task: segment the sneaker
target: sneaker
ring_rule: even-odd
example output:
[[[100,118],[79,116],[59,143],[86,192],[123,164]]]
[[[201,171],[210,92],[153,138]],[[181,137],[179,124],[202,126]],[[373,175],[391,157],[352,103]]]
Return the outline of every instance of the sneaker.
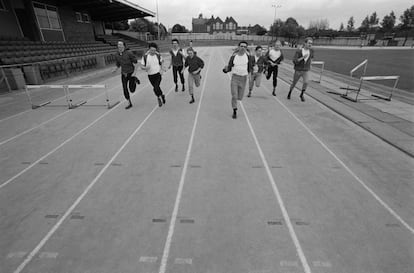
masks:
[[[274,89],[272,93],[273,96],[276,96],[275,89]]]
[[[287,98],[289,101],[291,97],[291,93],[288,93]]]
[[[162,102],[160,97],[157,98],[159,107],[163,106],[162,105]]]
[[[179,91],[178,90],[178,85],[176,84],[175,88],[175,92]]]
[[[233,119],[237,119],[237,113],[234,109],[232,117]]]
[[[300,98],[303,103],[305,100],[303,95],[301,95]]]
[[[185,90],[185,86],[183,84],[182,88],[182,92],[186,91]]]
[[[249,92],[247,96],[247,97],[251,97],[251,92]]]
[[[192,97],[189,103],[191,104],[195,102],[195,99],[193,98]]]
[[[126,109],[130,109],[132,106],[132,104],[130,103],[124,108]]]
[[[164,105],[166,103],[165,96],[166,95],[161,95],[161,98]]]

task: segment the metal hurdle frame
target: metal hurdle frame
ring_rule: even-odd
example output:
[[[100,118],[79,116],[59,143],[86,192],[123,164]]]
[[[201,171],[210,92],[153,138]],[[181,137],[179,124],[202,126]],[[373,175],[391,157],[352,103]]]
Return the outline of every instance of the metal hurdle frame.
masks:
[[[9,92],[11,92],[11,88],[5,73],[4,70],[4,68],[2,67],[0,67],[1,71],[1,76],[2,76],[0,80],[0,84],[1,83],[4,81],[6,84],[8,91]]]
[[[312,61],[311,63],[312,67],[314,65],[321,65],[321,69],[319,79],[319,81],[315,81],[314,79],[314,81],[318,83],[321,83],[323,71],[324,71],[324,66],[325,62],[323,61]]]
[[[69,104],[68,95],[66,91],[65,85],[26,85],[25,87],[25,91],[31,105],[32,109],[36,109],[49,104],[53,101],[47,101],[43,103],[39,104],[34,104],[32,98],[31,98],[29,90],[32,89],[48,88],[63,89],[65,96],[67,104],[68,106]],[[61,106],[63,105],[58,105]]]
[[[328,91],[326,92],[342,96],[346,98],[347,98],[349,92],[359,92],[361,87],[361,85],[358,89],[352,88],[350,87],[349,82],[346,87],[340,87],[340,89],[344,89],[346,90],[345,94],[344,94],[340,92],[332,91]],[[362,67],[363,67],[362,77],[365,76],[367,68],[368,63],[368,59],[365,59],[365,60],[356,66],[351,70],[350,71],[350,78],[352,79],[355,72]]]
[[[376,94],[371,94],[371,96],[375,97],[378,99],[382,99],[387,101],[391,101],[392,96],[395,89],[398,83],[399,79],[400,76],[365,76],[360,78],[360,83],[358,91],[356,91],[356,97],[354,98],[348,97],[350,96],[343,95],[343,97],[354,102],[358,102],[358,96],[362,87],[363,82],[366,81],[386,80],[393,80],[395,81],[392,89],[391,90],[390,94],[388,97]],[[369,99],[359,99],[362,100],[371,100]]]
[[[106,86],[107,85],[66,85],[65,87],[68,98],[68,101],[69,109],[73,109],[83,105],[87,103],[87,100],[81,101],[77,103],[73,103],[73,101],[70,93],[70,89],[74,88],[79,89],[77,88],[88,89],[101,88],[105,90],[106,104],[106,105],[109,110],[121,102],[119,100],[110,105],[110,102],[108,92]],[[102,105],[92,105],[95,106],[104,106]]]

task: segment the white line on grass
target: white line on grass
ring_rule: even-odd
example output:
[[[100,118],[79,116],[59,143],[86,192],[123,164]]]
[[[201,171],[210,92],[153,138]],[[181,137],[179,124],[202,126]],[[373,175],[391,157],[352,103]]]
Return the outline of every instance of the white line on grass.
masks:
[[[99,121],[118,107],[123,103],[120,103],[114,107],[110,109],[87,126],[82,129],[59,145],[49,152],[41,157],[37,160],[21,171],[17,174],[0,185],[0,189],[1,189],[10,183],[15,179],[30,169],[38,163],[46,158],[55,152],[66,144],[85,131],[91,127]],[[146,84],[148,85],[143,86],[143,88],[136,92],[130,97],[132,97],[148,86],[150,84]]]
[[[53,235],[66,219],[73,211],[97,182],[108,168],[129,143],[135,135],[136,135],[146,122],[159,107],[157,104],[153,109],[140,124],[111,158],[92,181],[75,201],[63,215],[59,220],[39,243],[28,255],[25,259],[18,267],[13,273],[20,273],[41,249]],[[172,87],[166,95],[168,95],[173,89]]]
[[[0,142],[0,146],[9,142],[17,138],[34,130],[58,118],[71,111],[71,109],[69,109],[52,118],[48,120],[43,122],[40,124],[36,126],[26,130],[6,140]],[[87,100],[92,101],[101,96],[105,95],[105,93],[103,93],[89,99]],[[109,88],[108,92],[112,92],[111,91],[116,89],[116,87],[114,87],[110,89]]]
[[[360,178],[332,151],[322,140],[306,126],[291,110],[276,97],[272,97],[300,124],[315,140],[339,162],[351,175],[353,177],[372,195],[375,199],[399,221],[414,235],[414,228],[412,227],[405,221],[384,201]],[[270,92],[270,90],[265,86],[263,87]]]
[[[166,242],[164,248],[160,266],[159,273],[165,273],[169,256],[173,234],[174,234],[175,226],[177,218],[179,206],[181,201],[182,193],[191,153],[195,133],[203,97],[211,60],[211,55],[210,55],[206,73],[202,88],[200,97],[196,113],[190,139],[187,150],[184,164],[180,180],[175,202],[173,211],[168,231]]]

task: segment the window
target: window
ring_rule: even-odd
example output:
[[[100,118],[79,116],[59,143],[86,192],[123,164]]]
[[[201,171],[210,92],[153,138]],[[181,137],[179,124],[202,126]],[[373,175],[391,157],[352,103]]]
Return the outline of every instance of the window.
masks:
[[[220,25],[217,21],[216,26],[217,31],[219,28],[220,30]]]
[[[39,28],[44,29],[61,30],[62,29],[56,7],[42,4],[38,3],[33,3],[35,14],[39,23]]]
[[[6,6],[4,4],[3,0],[0,0],[0,10],[6,10]]]
[[[88,23],[90,22],[89,17],[89,15],[85,13],[83,13],[82,16],[82,21]]]
[[[76,20],[78,22],[82,22],[82,16],[80,12],[75,12]]]

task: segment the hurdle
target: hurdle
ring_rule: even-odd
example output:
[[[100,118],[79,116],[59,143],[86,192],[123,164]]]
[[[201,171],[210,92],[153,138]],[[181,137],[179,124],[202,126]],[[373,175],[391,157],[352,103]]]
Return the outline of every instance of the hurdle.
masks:
[[[88,100],[82,100],[76,103],[74,103],[70,92],[70,89],[95,89],[99,88],[104,89],[105,93],[105,97],[106,103],[105,105],[88,105],[91,106],[105,106],[109,109],[113,108],[115,106],[121,102],[119,100],[111,104],[106,86],[107,85],[67,85],[65,86],[67,97],[68,95],[68,101],[69,109],[73,109],[86,104]]]
[[[11,88],[5,73],[4,70],[4,69],[5,68],[1,67],[0,66],[1,72],[0,84],[4,81],[7,87],[9,93],[10,91],[11,93]]]
[[[341,96],[343,97],[354,102],[358,102],[358,97],[364,81],[371,81],[390,80],[394,80],[394,84],[389,96],[388,97],[376,94],[371,94],[371,96],[375,97],[378,99],[382,99],[390,102],[393,94],[394,89],[395,90],[398,83],[399,79],[400,76],[364,76],[360,78],[360,82],[358,90],[356,91],[356,95],[354,99],[345,94]],[[362,100],[370,100],[368,99],[359,99]]]
[[[362,67],[363,67],[363,70],[361,75],[360,78],[365,76],[367,68],[368,63],[368,59],[365,59],[365,60],[356,66],[350,71],[350,75],[351,79],[352,79],[354,75],[353,74]],[[344,89],[346,89],[346,93],[340,95],[347,96],[349,92],[355,91],[359,92],[361,87],[361,84],[358,89],[350,87],[349,83],[348,83],[346,88],[342,87],[339,88]]]
[[[32,109],[36,109],[46,105],[51,104],[52,101],[46,101],[39,104],[35,104],[31,95],[30,94],[30,90],[46,89],[62,89],[65,95],[67,105],[54,105],[57,106],[65,106],[69,105],[68,95],[66,91],[66,89],[64,85],[26,85],[25,87],[25,91]]]
[[[321,83],[323,71],[324,71],[324,66],[325,62],[323,61],[312,61],[311,64],[312,66],[317,65],[321,65],[321,68],[319,77],[319,81],[315,81],[313,82]]]

